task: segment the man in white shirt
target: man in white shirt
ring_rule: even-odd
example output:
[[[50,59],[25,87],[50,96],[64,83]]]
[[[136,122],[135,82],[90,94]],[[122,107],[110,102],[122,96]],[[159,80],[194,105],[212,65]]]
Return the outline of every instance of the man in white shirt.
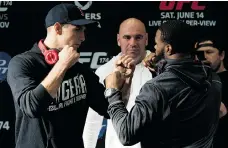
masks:
[[[121,51],[118,55],[114,57],[108,62],[97,69],[96,72],[100,79],[100,83],[104,84],[104,79],[115,70],[115,63],[118,58],[122,55],[128,55],[135,60],[136,65],[132,80],[128,79],[125,84],[123,88],[125,93],[122,94],[124,99],[124,101],[129,112],[133,105],[134,105],[136,96],[138,95],[141,88],[148,80],[152,79],[152,75],[150,71],[143,65],[142,61],[146,56],[150,54],[150,52],[144,48],[148,45],[148,35],[146,31],[145,26],[141,21],[135,18],[131,18],[124,20],[121,24],[119,28],[119,32],[117,35],[117,42],[121,49]],[[94,111],[90,107],[87,117],[84,129],[83,137],[85,148],[95,148],[100,130],[102,127],[103,116],[101,116]],[[105,148],[126,148],[124,147],[133,148],[141,148],[140,143],[138,143],[132,146],[124,146],[121,144],[113,127],[111,120],[107,120],[107,127],[105,141]]]

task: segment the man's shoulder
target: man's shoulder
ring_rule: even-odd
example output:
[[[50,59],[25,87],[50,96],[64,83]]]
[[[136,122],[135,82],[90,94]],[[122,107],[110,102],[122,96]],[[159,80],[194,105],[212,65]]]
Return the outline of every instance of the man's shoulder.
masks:
[[[29,61],[30,57],[29,55],[28,57],[28,55],[24,53],[22,53],[15,55],[10,61],[9,65],[11,65],[13,62],[13,64],[17,64],[24,63],[24,62]]]
[[[217,88],[221,90],[224,84],[223,83],[221,80],[221,79],[217,73],[213,72],[212,73],[212,85],[213,85]]]
[[[174,89],[175,91],[176,89],[174,88],[178,87],[178,83],[175,82],[178,81],[178,77],[177,77],[172,73],[168,71],[166,71],[158,75],[152,79],[151,79],[145,83],[145,86],[149,87],[153,87],[160,91],[161,92],[165,94],[167,94],[167,92],[169,92]]]
[[[166,71],[158,75],[152,79],[148,81],[148,83],[159,84],[165,83],[171,80],[170,79],[170,78],[175,79],[176,78],[177,80],[177,77],[172,73],[168,71]]]
[[[10,67],[16,68],[17,66],[17,68],[21,67],[26,68],[28,66],[32,65],[37,62],[40,61],[41,61],[41,56],[42,58],[41,54],[39,54],[35,52],[33,52],[33,50],[35,47],[33,46],[32,48],[16,55],[12,57],[12,59],[10,60],[8,68],[12,68]]]
[[[17,63],[18,64],[23,63],[27,63],[27,64],[33,60],[34,60],[34,54],[29,51],[25,51],[27,52],[24,52],[14,56],[10,61],[10,63]]]

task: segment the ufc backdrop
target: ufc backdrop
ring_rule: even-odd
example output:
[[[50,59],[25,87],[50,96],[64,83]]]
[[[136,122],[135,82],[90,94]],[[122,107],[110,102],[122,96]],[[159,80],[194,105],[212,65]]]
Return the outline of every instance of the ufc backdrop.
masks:
[[[149,45],[146,49],[153,50],[154,42],[154,37],[157,27],[167,20],[174,19],[182,20],[194,27],[195,31],[195,38],[211,34],[221,39],[227,38],[227,24],[225,24],[227,20],[228,7],[227,2],[205,2],[173,1],[165,2],[167,1],[136,2],[102,2],[70,1],[79,7],[84,11],[86,19],[92,19],[98,21],[98,23],[87,28],[86,35],[86,40],[80,48],[80,61],[95,71],[100,66],[110,60],[110,58],[120,52],[120,49],[117,45],[116,38],[120,23],[125,19],[131,17],[135,17],[143,21],[149,34]],[[6,78],[8,64],[11,58],[16,55],[30,49],[34,43],[45,37],[46,33],[44,22],[47,13],[53,6],[63,2],[37,2],[0,1],[0,73],[0,148],[8,148],[13,147],[14,141],[14,124],[15,116],[12,96],[8,85],[5,80]],[[97,147],[104,148],[104,142],[106,121],[103,121],[104,126],[100,133]]]

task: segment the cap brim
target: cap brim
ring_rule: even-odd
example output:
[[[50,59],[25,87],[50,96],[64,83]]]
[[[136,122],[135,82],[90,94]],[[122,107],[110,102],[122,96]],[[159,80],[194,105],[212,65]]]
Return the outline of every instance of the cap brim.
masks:
[[[95,21],[84,19],[80,19],[78,20],[70,21],[69,24],[76,25],[85,25],[95,23],[97,22]]]

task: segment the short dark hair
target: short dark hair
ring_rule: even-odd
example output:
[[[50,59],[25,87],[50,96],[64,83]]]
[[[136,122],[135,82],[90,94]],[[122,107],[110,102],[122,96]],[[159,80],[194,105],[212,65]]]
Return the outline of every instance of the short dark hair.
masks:
[[[176,20],[171,20],[164,23],[158,28],[161,32],[161,40],[166,43],[170,44],[175,52],[178,53],[190,53],[194,47],[194,36],[192,36],[192,31],[193,33],[192,27],[189,26],[189,25],[182,21]]]

